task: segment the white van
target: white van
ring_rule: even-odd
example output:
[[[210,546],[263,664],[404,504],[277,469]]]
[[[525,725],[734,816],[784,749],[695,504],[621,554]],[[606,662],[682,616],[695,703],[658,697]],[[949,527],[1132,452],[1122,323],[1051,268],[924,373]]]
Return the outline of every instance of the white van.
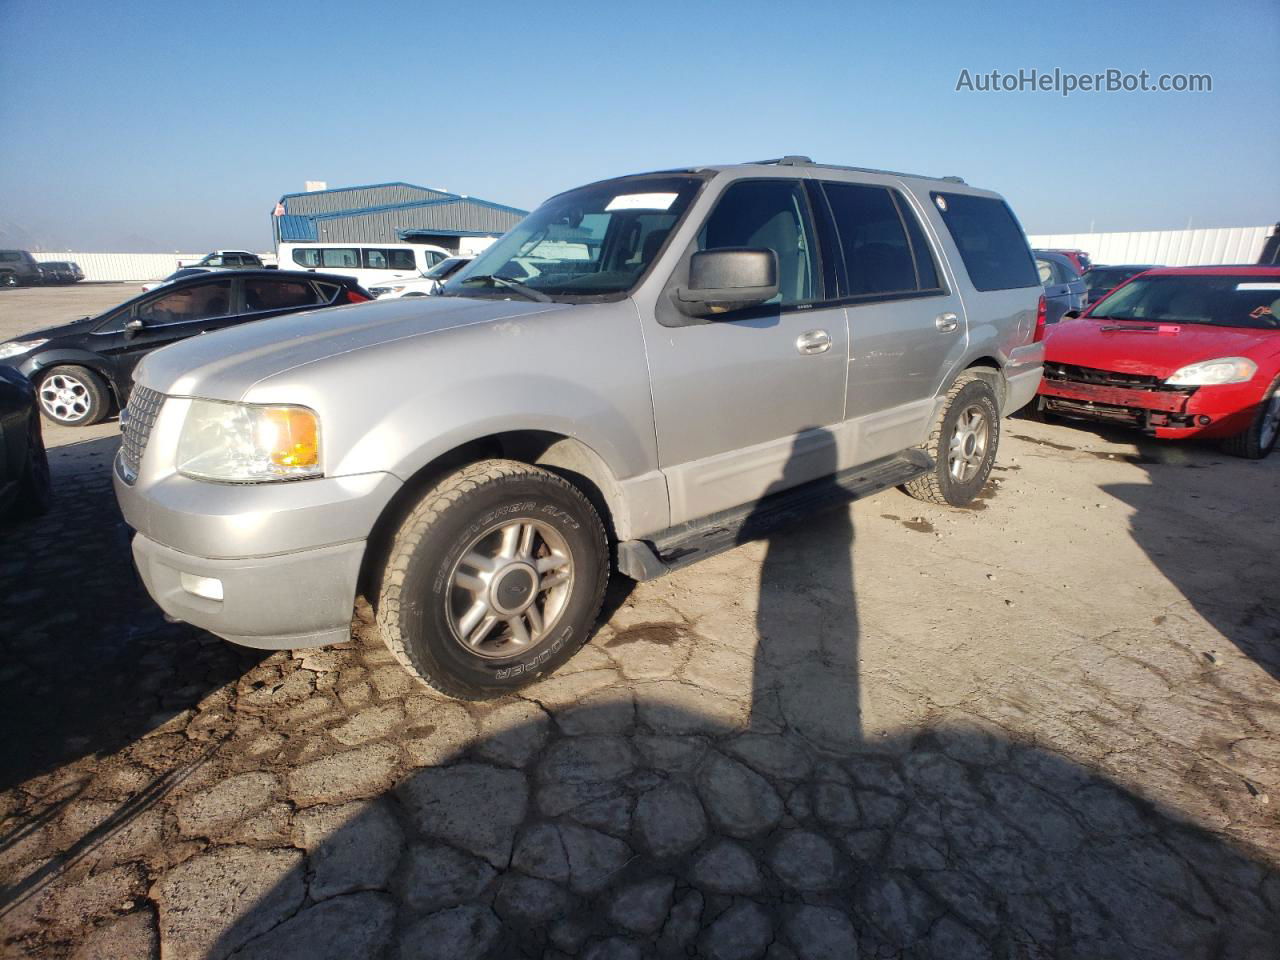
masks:
[[[280,244],[277,253],[279,267],[283,270],[309,270],[352,277],[364,287],[402,278],[416,278],[453,254],[441,247],[422,244],[366,244],[305,242]]]

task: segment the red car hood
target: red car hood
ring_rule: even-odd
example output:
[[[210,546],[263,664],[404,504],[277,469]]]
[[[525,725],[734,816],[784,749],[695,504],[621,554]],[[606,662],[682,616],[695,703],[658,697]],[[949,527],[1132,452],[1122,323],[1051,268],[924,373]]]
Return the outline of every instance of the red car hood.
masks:
[[[1280,348],[1280,331],[1261,330],[1192,324],[1101,320],[1078,318],[1053,325],[1046,339],[1046,361],[1134,374],[1166,378],[1185,365],[1226,356],[1249,356],[1258,360]],[[1141,327],[1159,327],[1161,332],[1142,331]]]

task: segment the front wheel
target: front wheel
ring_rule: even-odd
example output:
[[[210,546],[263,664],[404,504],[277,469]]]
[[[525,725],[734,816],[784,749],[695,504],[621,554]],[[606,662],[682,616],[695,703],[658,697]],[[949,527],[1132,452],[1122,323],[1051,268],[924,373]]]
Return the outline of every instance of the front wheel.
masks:
[[[608,548],[603,526],[593,506],[577,488],[546,470],[516,461],[486,460],[458,470],[432,487],[408,516],[394,537],[382,578],[376,617],[385,642],[399,661],[422,681],[446,694],[467,699],[484,699],[509,693],[559,668],[587,640],[601,606],[608,575]]]
[[[1242,432],[1223,441],[1222,446],[1225,451],[1233,455],[1249,459],[1260,460],[1269,455],[1275,447],[1280,433],[1280,376],[1271,384],[1260,405],[1258,412],[1250,426]]]
[[[1000,431],[999,407],[994,393],[987,380],[972,374],[962,374],[949,390],[924,448],[935,463],[929,472],[903,486],[905,492],[920,500],[942,505],[964,506],[970,503],[984,487],[994,464]]]
[[[48,419],[65,426],[89,426],[100,422],[110,414],[111,399],[108,387],[100,376],[86,367],[66,365],[53,367],[39,380],[38,395],[41,410]]]

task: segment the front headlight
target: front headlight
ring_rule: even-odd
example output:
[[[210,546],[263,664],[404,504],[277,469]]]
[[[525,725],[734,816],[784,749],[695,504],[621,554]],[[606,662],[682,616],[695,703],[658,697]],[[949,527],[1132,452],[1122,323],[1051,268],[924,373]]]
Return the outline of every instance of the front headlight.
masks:
[[[177,470],[184,475],[198,479],[244,483],[322,477],[320,455],[320,429],[317,414],[301,406],[244,404],[194,399],[185,418],[178,445]]]
[[[15,341],[0,343],[0,359],[7,359],[22,355],[47,343],[48,339],[38,339],[25,341]]]
[[[1199,362],[1182,367],[1164,382],[1169,385],[1184,386],[1202,386],[1240,383],[1249,381],[1257,371],[1257,365],[1251,359],[1240,357],[1227,357]]]

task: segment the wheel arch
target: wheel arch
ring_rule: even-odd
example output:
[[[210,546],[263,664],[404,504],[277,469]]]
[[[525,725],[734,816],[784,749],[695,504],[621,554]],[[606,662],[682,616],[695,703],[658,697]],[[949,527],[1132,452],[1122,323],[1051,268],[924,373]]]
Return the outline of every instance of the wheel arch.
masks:
[[[406,517],[428,489],[446,475],[471,463],[487,459],[508,459],[543,467],[557,474],[581,490],[599,514],[613,549],[620,526],[625,527],[625,502],[619,481],[601,456],[582,440],[552,431],[535,429],[519,429],[492,434],[464,442],[433,458],[411,475],[383,509],[369,536],[359,578],[359,589],[371,603],[376,602],[382,564],[389,551],[392,539]]]
[[[998,406],[1002,414],[1005,408],[1007,388],[1003,371],[1003,364],[993,356],[982,356],[972,360],[963,368],[957,372],[957,377],[966,373],[983,378],[988,382],[996,396]]]

